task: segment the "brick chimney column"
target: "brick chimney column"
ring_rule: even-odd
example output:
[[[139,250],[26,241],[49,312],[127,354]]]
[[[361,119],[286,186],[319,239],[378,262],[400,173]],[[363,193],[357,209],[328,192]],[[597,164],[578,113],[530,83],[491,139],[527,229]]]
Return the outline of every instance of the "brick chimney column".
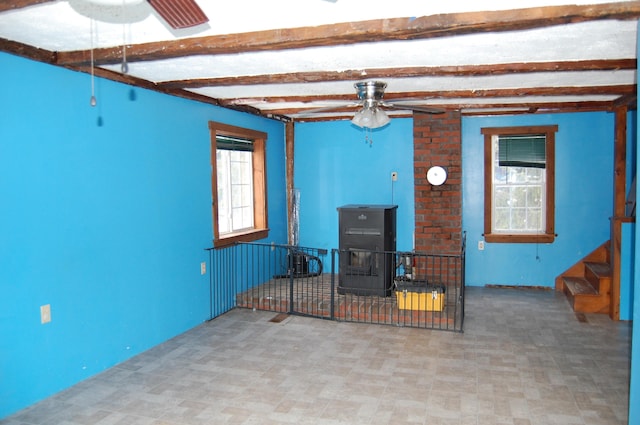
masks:
[[[443,114],[414,113],[414,169],[415,191],[415,251],[439,254],[456,254],[460,252],[462,231],[462,202],[461,179],[462,162],[461,149],[461,116],[459,111],[448,111]],[[447,170],[447,179],[442,186],[433,186],[426,180],[426,173],[431,166],[441,166]]]

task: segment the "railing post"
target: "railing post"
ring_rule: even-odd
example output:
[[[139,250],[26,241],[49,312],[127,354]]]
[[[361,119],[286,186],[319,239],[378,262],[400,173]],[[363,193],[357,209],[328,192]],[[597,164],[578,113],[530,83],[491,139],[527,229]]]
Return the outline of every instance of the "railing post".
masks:
[[[208,252],[209,262],[208,266],[209,282],[209,317],[207,321],[211,321],[213,318],[213,271],[212,269],[214,252],[214,248],[207,248],[204,250]]]
[[[212,271],[213,261],[214,252],[213,248],[208,250],[209,256],[209,263],[208,267],[209,279],[209,306],[210,308],[209,321],[213,319],[213,269]]]
[[[460,267],[461,267],[460,276],[461,300],[461,315],[460,332],[464,331],[465,305],[465,297],[466,275],[466,232],[467,231],[463,232],[462,243],[461,251],[459,261],[461,262]]]
[[[331,274],[330,297],[330,319],[333,320],[335,319],[335,263],[336,249],[332,249],[331,254]]]
[[[288,249],[288,263],[289,285],[289,306],[288,313],[291,314],[294,312],[294,272],[295,262],[294,258],[295,252],[290,246]]]

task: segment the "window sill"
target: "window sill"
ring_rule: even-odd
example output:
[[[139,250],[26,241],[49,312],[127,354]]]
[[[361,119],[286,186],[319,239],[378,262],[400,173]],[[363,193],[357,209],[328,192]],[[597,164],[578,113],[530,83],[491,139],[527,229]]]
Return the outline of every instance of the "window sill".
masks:
[[[228,246],[238,242],[250,242],[266,238],[268,235],[270,229],[257,229],[248,231],[230,234],[213,241],[214,248],[220,248]]]
[[[555,239],[556,234],[516,234],[518,235],[510,234],[485,234],[484,236],[485,242],[490,243],[553,243]]]

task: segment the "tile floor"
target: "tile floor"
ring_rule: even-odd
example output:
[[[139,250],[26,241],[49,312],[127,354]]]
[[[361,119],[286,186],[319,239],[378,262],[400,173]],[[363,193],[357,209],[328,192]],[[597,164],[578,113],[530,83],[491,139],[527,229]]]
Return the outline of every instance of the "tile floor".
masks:
[[[1,421],[2,425],[41,424],[159,425],[164,424],[329,424],[584,425],[627,424],[630,333],[629,322],[615,323],[603,315],[586,315],[586,321],[578,320],[563,297],[551,291],[491,288],[468,288],[464,334],[370,324],[345,323],[293,316],[278,323],[270,321],[277,313],[236,309],[113,368]]]

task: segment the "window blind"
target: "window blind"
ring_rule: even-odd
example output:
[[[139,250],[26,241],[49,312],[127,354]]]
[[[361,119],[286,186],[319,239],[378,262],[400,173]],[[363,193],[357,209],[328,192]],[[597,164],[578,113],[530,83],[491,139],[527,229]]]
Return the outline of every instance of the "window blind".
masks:
[[[498,145],[498,154],[499,166],[510,166],[540,168],[545,168],[546,164],[546,135],[511,135],[509,136],[499,136]]]
[[[239,151],[254,151],[253,140],[221,135],[216,135],[216,149],[230,150]]]

